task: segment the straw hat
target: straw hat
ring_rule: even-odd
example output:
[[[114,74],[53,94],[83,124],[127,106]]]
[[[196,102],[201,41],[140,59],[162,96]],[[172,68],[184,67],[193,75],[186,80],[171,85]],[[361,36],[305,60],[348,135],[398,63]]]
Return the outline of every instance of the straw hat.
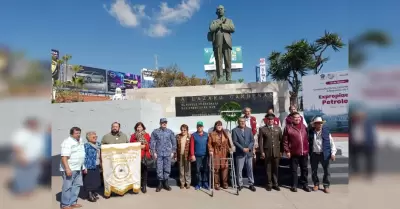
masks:
[[[311,123],[309,124],[313,125],[315,123],[321,123],[323,124],[327,121],[322,120],[322,118],[320,117],[315,117]]]

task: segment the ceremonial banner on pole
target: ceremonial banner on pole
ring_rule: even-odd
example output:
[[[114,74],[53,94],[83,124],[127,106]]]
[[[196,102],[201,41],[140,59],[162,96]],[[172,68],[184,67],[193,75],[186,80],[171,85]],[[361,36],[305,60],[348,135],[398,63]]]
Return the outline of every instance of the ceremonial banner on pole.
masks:
[[[101,146],[102,166],[103,170],[104,188],[104,196],[109,197],[112,192],[120,195],[124,195],[127,191],[132,190],[136,193],[140,191],[141,167],[141,143],[137,142],[138,143],[129,143],[119,144],[103,145]]]

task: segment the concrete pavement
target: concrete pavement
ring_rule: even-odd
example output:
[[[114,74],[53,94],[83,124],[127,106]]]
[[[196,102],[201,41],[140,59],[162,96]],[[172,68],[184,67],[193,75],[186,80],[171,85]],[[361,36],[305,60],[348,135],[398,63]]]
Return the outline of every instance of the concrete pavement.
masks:
[[[187,208],[194,209],[216,209],[225,208],[234,209],[238,208],[242,209],[250,207],[259,207],[271,209],[319,209],[323,204],[325,209],[348,208],[348,185],[335,185],[331,187],[331,194],[326,194],[321,191],[308,193],[301,190],[297,193],[293,193],[284,188],[279,192],[275,191],[269,192],[262,188],[257,188],[256,192],[245,189],[240,192],[239,196],[234,195],[225,191],[218,191],[214,192],[214,197],[210,197],[207,193],[200,191],[195,191],[193,188],[188,190],[186,189],[182,190],[177,187],[172,187],[171,193],[164,190],[157,194],[154,188],[149,188],[147,194],[126,194],[121,197],[112,197],[108,199],[101,198],[95,203],[91,203],[83,200],[78,203],[82,204],[84,209],[100,209],[124,207],[140,207],[142,209],[157,209],[162,208],[167,209],[171,209],[186,205]],[[52,199],[55,200],[56,194],[60,192],[62,182],[60,177],[53,177],[52,186]],[[59,202],[53,201],[53,208],[59,207]]]

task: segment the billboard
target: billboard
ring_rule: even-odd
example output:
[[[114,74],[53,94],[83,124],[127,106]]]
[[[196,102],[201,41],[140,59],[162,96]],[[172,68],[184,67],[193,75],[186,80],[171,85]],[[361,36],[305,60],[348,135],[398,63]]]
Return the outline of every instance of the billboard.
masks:
[[[154,71],[152,70],[148,70],[150,69],[143,68],[141,71],[143,80],[148,81],[153,81],[154,79],[154,75],[153,77]]]
[[[106,70],[102,69],[85,66],[81,66],[82,70],[79,71],[75,74],[74,72],[68,73],[74,76],[79,77],[83,79],[84,83],[83,88],[87,90],[104,91],[104,93],[107,89],[106,74]]]
[[[242,48],[239,46],[235,46],[233,47],[232,48],[231,55],[232,65],[231,67],[233,71],[239,71],[243,68],[242,53]],[[216,70],[214,53],[212,48],[204,48],[204,67],[205,71],[211,71]],[[223,63],[223,68],[225,68],[224,64]]]
[[[266,82],[267,80],[267,74],[266,65],[265,58],[260,58],[259,61],[260,78],[260,82]]]
[[[121,88],[122,90],[129,89],[141,88],[141,76],[132,74],[130,73],[126,73],[114,71],[108,71],[107,74],[107,81],[108,91],[111,92],[115,92],[116,87],[117,88]]]
[[[304,115],[307,122],[310,122],[314,117],[321,116],[326,122],[325,126],[328,126],[333,134],[347,134],[349,130],[348,122],[349,92],[349,75],[348,71],[342,71],[338,72],[335,72],[323,74],[304,76],[302,80],[303,90],[303,101]]]
[[[59,56],[59,51],[54,49],[51,49],[51,67],[52,77],[53,81],[58,80],[60,76],[60,67],[58,62]]]

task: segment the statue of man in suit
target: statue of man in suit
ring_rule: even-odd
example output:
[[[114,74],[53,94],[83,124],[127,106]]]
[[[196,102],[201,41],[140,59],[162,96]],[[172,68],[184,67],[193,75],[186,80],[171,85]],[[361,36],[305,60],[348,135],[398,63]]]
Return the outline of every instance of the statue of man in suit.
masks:
[[[223,75],[224,71],[222,65],[224,61],[225,67],[225,71],[226,81],[231,81],[231,60],[232,40],[231,35],[235,30],[234,25],[232,20],[225,17],[224,15],[225,11],[224,7],[221,5],[217,7],[216,15],[217,13],[218,18],[212,21],[209,28],[208,41],[213,42],[213,48],[216,66],[216,72],[218,81],[224,81]]]

